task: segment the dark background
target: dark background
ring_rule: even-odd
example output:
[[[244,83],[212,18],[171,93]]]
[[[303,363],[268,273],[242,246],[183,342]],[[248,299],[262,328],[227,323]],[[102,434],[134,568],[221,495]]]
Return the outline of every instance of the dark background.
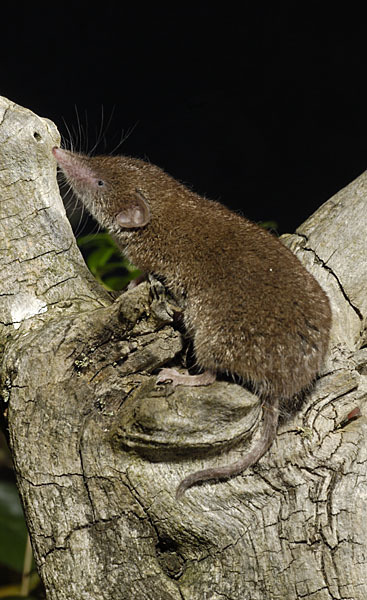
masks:
[[[111,152],[119,142],[123,131],[130,134],[118,152],[149,159],[199,192],[239,210],[254,220],[276,219],[279,232],[291,231],[333,194],[360,174],[367,166],[367,137],[366,104],[367,99],[366,38],[364,15],[343,5],[324,14],[311,4],[288,7],[249,7],[245,4],[199,2],[194,5],[182,3],[121,4],[108,2],[36,3],[25,8],[19,3],[2,7],[0,79],[2,95],[54,121],[64,136],[69,137],[64,121],[82,150],[91,150],[101,129],[103,133],[97,152]]]

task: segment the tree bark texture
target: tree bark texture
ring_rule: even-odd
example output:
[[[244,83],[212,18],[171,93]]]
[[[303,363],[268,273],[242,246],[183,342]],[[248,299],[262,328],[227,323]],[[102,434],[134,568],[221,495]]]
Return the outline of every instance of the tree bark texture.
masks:
[[[9,440],[36,561],[49,600],[266,600],[308,598],[315,600],[364,600],[367,596],[367,533],[366,418],[367,362],[366,333],[367,297],[367,173],[329,200],[293,234],[283,239],[326,289],[333,307],[333,325],[329,355],[322,375],[299,409],[282,422],[275,444],[254,468],[228,481],[195,486],[177,503],[174,490],[183,477],[195,470],[236,460],[261,433],[261,408],[257,398],[237,384],[219,380],[207,388],[175,388],[155,385],[155,374],[161,365],[180,365],[184,344],[174,318],[174,308],[158,282],[145,282],[114,300],[90,276],[77,247],[59,195],[52,149],[60,141],[54,124],[3,98],[0,102],[0,246],[2,271],[0,297],[1,382],[2,410],[9,431]]]

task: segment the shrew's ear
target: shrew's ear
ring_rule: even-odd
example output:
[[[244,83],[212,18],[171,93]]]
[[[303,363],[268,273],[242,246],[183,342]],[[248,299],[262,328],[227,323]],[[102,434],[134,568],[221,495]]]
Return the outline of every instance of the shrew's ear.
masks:
[[[135,194],[130,199],[123,211],[117,214],[115,218],[117,224],[123,228],[137,228],[145,226],[150,221],[151,215],[149,206],[147,200],[139,190],[136,190]]]

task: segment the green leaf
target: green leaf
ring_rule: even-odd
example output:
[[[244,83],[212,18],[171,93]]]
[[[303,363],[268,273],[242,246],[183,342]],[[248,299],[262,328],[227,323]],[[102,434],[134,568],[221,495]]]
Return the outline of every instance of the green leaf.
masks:
[[[21,573],[23,568],[23,564],[27,535],[27,531],[22,508],[16,486],[14,484],[6,482],[0,482],[0,563],[1,563]]]
[[[140,272],[136,267],[130,264],[123,256],[113,239],[106,233],[101,233],[97,234],[89,234],[78,239],[78,244],[82,252],[88,267],[99,282],[109,290],[122,290],[130,281],[138,276]]]
[[[90,253],[87,258],[87,264],[92,273],[95,274],[105,265],[114,253],[115,251],[112,246],[108,247],[104,246],[101,246]]]
[[[114,245],[117,249],[116,245],[109,234],[105,233],[99,233],[97,234],[89,234],[78,238],[77,241],[79,247],[93,246],[99,246],[103,244],[109,246]]]
[[[278,224],[276,221],[272,220],[267,220],[269,221],[264,221],[258,222],[258,225],[263,228],[268,230],[277,231],[278,225]]]
[[[128,284],[130,280],[128,276],[115,276],[113,277],[106,277],[103,281],[104,285],[110,290],[113,291],[117,291],[123,289]]]

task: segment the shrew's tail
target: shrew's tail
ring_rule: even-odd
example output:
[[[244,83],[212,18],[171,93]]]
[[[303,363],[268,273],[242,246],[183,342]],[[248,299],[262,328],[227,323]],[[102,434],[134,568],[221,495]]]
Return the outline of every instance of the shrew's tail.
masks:
[[[226,466],[209,468],[192,473],[182,480],[176,491],[176,499],[179,500],[189,487],[197,483],[215,479],[226,479],[239,474],[249,467],[255,464],[266,452],[270,447],[276,437],[279,414],[279,398],[271,401],[270,406],[266,404],[263,409],[264,417],[262,436],[257,445],[243,458],[236,462]]]

